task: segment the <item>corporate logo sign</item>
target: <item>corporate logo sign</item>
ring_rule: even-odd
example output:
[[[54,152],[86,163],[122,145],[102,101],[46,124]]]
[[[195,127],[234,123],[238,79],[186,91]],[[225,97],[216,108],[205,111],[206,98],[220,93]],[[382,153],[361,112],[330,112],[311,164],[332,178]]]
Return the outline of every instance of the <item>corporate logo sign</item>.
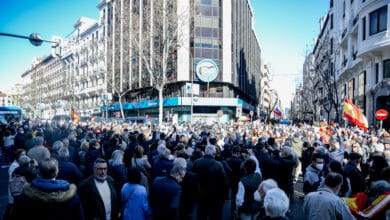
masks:
[[[218,66],[213,60],[209,59],[202,59],[196,66],[196,72],[198,79],[204,82],[210,82],[216,79],[219,71]]]

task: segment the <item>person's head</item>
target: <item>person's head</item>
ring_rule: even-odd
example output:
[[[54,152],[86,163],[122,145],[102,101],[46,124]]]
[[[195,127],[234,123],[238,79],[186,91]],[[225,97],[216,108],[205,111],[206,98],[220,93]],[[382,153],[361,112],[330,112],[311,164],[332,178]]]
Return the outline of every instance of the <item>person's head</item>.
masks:
[[[335,173],[343,174],[343,169],[342,165],[339,161],[335,160],[331,160],[333,161],[330,161],[328,167],[329,167],[329,171],[332,172],[337,172]]]
[[[68,138],[64,138],[63,137],[62,142],[64,145],[65,146],[69,146],[69,139]]]
[[[106,160],[105,160],[101,158],[97,158],[94,163],[94,168],[93,170],[95,179],[98,181],[103,182],[106,180],[107,176],[107,164]]]
[[[175,158],[173,162],[173,165],[176,166],[180,166],[186,169],[187,167],[187,163],[185,159],[180,157],[176,158]]]
[[[56,178],[59,171],[58,165],[58,161],[54,158],[47,158],[43,160],[42,160],[39,165],[38,168],[38,173],[41,178],[46,179],[54,179]]]
[[[26,151],[24,149],[18,148],[20,149],[15,150],[13,154],[13,156],[14,160],[18,161],[19,160],[21,156],[26,155]]]
[[[158,145],[157,150],[159,156],[163,158],[168,158],[168,157],[170,153],[169,149],[166,147],[164,146],[166,145]]]
[[[124,152],[121,150],[117,150],[113,151],[113,152],[111,156],[112,165],[118,165],[123,163],[123,158]]]
[[[248,159],[244,161],[243,166],[246,174],[253,174],[255,172],[256,168],[256,162],[252,159]]]
[[[281,158],[285,158],[293,155],[291,148],[287,146],[283,146],[280,150],[280,156]]]
[[[186,169],[184,167],[180,166],[175,166],[171,169],[170,174],[171,176],[176,179],[179,183],[183,181],[186,171]]]
[[[213,145],[207,145],[205,149],[205,155],[213,156],[213,158],[216,154],[216,147]]]
[[[99,144],[97,139],[91,139],[89,142],[89,147],[94,147],[92,148],[98,149],[99,148]]]
[[[144,148],[141,146],[136,146],[134,150],[134,157],[137,158],[142,158],[144,154]]]
[[[18,162],[20,167],[28,167],[30,165],[31,161],[30,157],[26,156],[28,155],[23,155],[19,158]]]
[[[355,152],[351,152],[349,155],[349,160],[357,164],[360,163],[362,156],[363,155],[359,155],[361,154]]]
[[[64,147],[61,147],[58,151],[58,159],[62,161],[67,161],[69,159],[69,155],[70,156],[68,147],[62,146]]]
[[[282,190],[278,188],[273,188],[266,193],[264,200],[264,206],[267,217],[268,216],[273,218],[278,217],[285,217],[286,214],[289,208],[289,199],[283,190]]]
[[[34,146],[43,146],[44,142],[44,141],[43,137],[39,136],[38,136],[34,138],[33,141]]]
[[[343,176],[342,178],[341,174],[334,172],[329,172],[327,176],[325,178],[325,186],[331,189],[336,195],[340,190],[341,186],[343,182]]]
[[[275,188],[278,188],[278,185],[276,181],[272,179],[265,179],[267,180],[263,180],[259,185],[258,190],[254,193],[258,192],[259,196],[255,196],[255,198],[257,197],[258,199],[256,200],[260,201],[263,200],[268,190]]]
[[[85,151],[85,153],[88,149],[89,147],[89,142],[85,141],[81,143],[80,148],[81,151]]]
[[[130,167],[132,168],[128,169],[127,176],[128,182],[131,183],[136,184],[140,184],[141,180],[141,174],[138,168],[134,167]]]
[[[55,141],[52,146],[52,152],[58,153],[59,149],[64,146],[63,142],[61,141]]]
[[[316,169],[321,171],[322,170],[323,170],[324,163],[324,159],[323,155],[322,155],[319,153],[314,153],[312,156],[312,167],[316,168]]]

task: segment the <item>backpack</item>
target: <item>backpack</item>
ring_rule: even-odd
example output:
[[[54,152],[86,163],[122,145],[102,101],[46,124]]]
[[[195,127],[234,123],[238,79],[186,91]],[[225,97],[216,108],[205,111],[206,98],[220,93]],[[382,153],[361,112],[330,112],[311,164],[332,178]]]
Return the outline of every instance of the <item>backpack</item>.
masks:
[[[12,196],[14,197],[18,196],[22,194],[23,190],[24,187],[27,182],[25,177],[17,174],[13,174],[12,177],[9,182],[9,188]]]

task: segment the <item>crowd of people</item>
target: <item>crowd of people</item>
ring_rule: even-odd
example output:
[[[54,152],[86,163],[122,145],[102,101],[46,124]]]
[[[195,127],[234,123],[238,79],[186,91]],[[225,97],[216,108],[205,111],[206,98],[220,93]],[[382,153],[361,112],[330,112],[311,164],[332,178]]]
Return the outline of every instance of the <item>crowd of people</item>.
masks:
[[[294,186],[299,181],[303,181],[303,214],[306,219],[384,219],[390,203],[390,134],[384,129],[376,129],[371,127],[366,133],[354,127],[342,128],[337,125],[328,125],[326,132],[317,127],[301,124],[291,126],[264,124],[257,121],[226,124],[219,123],[169,124],[158,125],[138,124],[91,123],[87,125],[67,123],[60,125],[52,123],[38,124],[26,121],[0,126],[2,161],[9,164],[9,203],[3,219],[100,219],[105,220],[125,219],[165,219],[295,219],[290,205],[295,202]],[[229,207],[229,213],[223,212],[224,208]]]

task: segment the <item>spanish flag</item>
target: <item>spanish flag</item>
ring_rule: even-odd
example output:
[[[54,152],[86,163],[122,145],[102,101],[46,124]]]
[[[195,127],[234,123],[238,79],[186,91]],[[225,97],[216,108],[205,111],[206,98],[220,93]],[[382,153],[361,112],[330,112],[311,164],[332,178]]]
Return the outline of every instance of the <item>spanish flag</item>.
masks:
[[[344,103],[343,112],[343,116],[349,121],[362,129],[362,130],[367,131],[368,127],[368,123],[366,118],[365,116],[356,105],[353,104],[352,101],[347,98],[345,98]]]
[[[77,111],[73,108],[71,110],[71,119],[73,123],[78,123],[80,120],[81,119]]]

